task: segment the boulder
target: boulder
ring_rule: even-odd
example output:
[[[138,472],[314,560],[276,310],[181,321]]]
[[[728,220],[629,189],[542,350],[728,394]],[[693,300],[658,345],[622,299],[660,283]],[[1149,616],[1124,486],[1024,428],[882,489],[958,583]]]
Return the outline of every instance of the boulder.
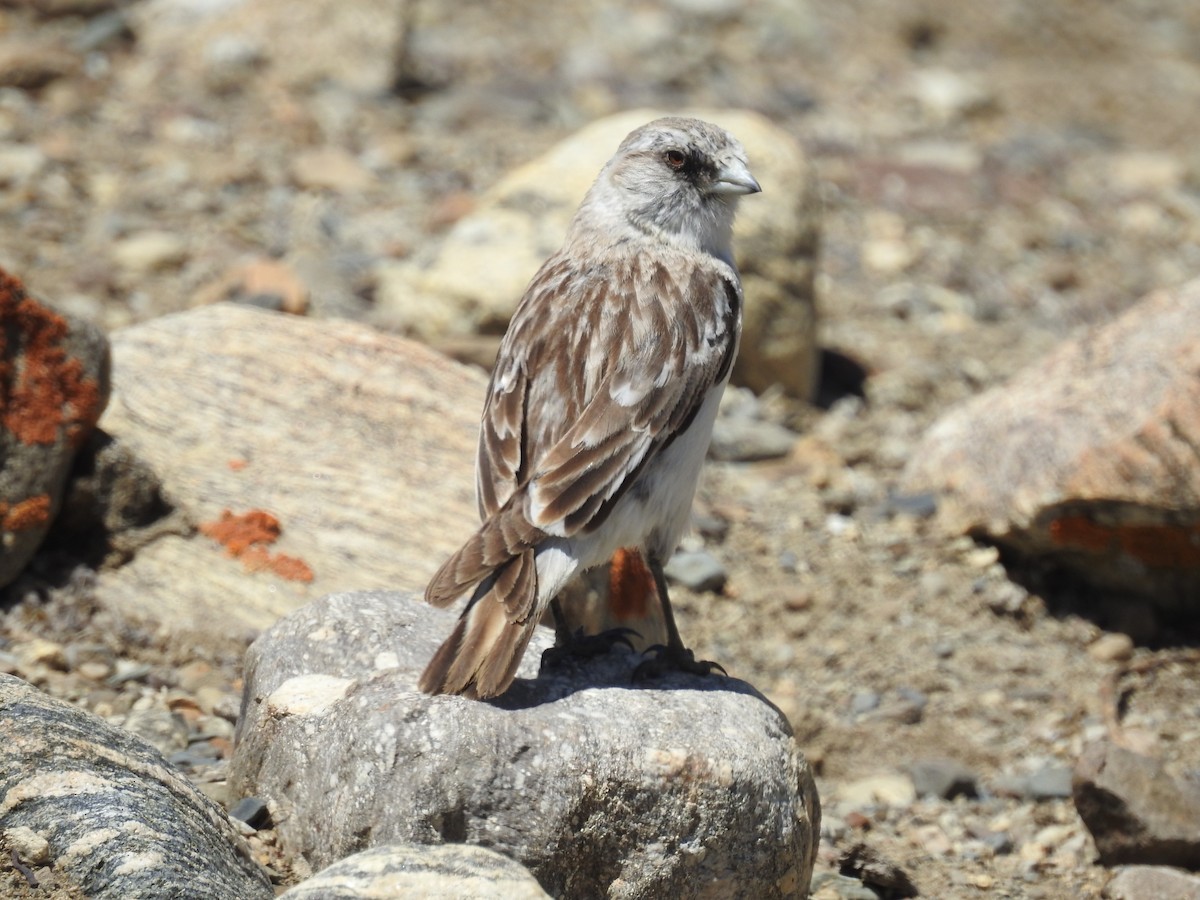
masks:
[[[106,605],[183,632],[219,628],[224,635],[267,627],[280,616],[329,591],[347,586],[421,588],[442,560],[476,527],[473,463],[485,378],[413,342],[342,321],[317,321],[219,303],[123,329],[113,334],[114,389],[102,427],[128,452],[146,463],[159,479],[162,497],[193,527],[169,529],[138,548],[129,564],[98,573],[96,595]]]
[[[223,810],[206,797],[148,743],[66,703],[48,697],[20,679],[0,673],[0,823],[6,843],[37,849],[31,864],[52,866],[85,896],[99,900],[123,900],[134,897],[219,897],[225,900],[268,900],[275,895],[266,874],[259,868]]]
[[[1106,592],[1141,597],[1169,614],[1188,619],[1200,611],[1200,368],[1200,283],[1199,279],[1175,289],[1153,292],[1111,323],[1066,344],[1004,385],[983,393],[939,419],[913,453],[901,486],[904,493],[939,492],[939,514],[948,528],[969,533],[1001,547],[1010,562],[1060,573]]]
[[[109,398],[109,347],[104,335],[92,324],[63,315],[29,296],[20,282],[0,268],[0,588],[13,581],[40,546],[61,504],[65,485],[76,453],[87,439]]]
[[[383,322],[436,345],[477,333],[502,333],[527,284],[546,258],[559,249],[572,215],[598,173],[628,133],[664,112],[644,109],[621,113],[592,123],[500,181],[481,200],[476,209],[458,221],[432,253],[413,262],[383,263],[378,270],[380,317]],[[798,142],[758,113],[730,110],[697,110],[684,112],[725,127],[743,142],[763,192],[741,203],[733,243],[746,294],[743,340],[733,380],[759,391],[777,383],[794,396],[807,398],[813,393],[818,362],[814,281],[820,218],[815,176]]]
[[[425,900],[490,900],[499,896],[509,900],[545,900],[549,897],[528,870],[512,860],[486,848],[457,844],[434,846],[387,844],[359,852],[332,865],[281,895],[280,900],[386,900],[390,898],[419,897]]]
[[[578,897],[806,897],[819,835],[819,808],[813,777],[784,716],[749,685],[731,678],[675,675],[635,686],[631,673],[641,658],[621,647],[586,661],[572,660],[538,672],[537,655],[553,641],[549,630],[535,637],[512,689],[492,702],[422,695],[414,688],[420,671],[452,626],[455,614],[426,607],[415,596],[396,593],[334,594],[290,615],[259,638],[248,652],[243,712],[230,777],[233,788],[268,800],[284,847],[319,868],[367,847],[393,843],[466,843],[488,847],[524,864],[550,895]]]

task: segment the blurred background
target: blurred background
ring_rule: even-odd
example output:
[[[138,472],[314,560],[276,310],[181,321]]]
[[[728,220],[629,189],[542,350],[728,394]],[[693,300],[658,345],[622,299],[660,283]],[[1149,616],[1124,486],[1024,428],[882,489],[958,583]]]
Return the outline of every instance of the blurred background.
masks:
[[[1142,665],[1137,700],[1122,699],[1125,724],[1182,771],[1198,767],[1196,660],[1146,656],[1125,634],[1153,642],[1153,625],[1105,634],[1092,618],[1050,614],[1044,599],[1010,580],[995,551],[929,525],[932,499],[897,506],[895,488],[922,435],[952,405],[1001,383],[1083,329],[1110,321],[1149,290],[1177,285],[1200,274],[1200,5],[1191,0],[841,0],[673,0],[597,3],[518,0],[0,0],[0,266],[22,277],[32,294],[112,329],[227,298],[314,317],[344,317],[405,331],[382,303],[394,267],[429,259],[501,179],[597,119],[629,109],[739,108],[764,114],[804,150],[820,204],[815,281],[819,342],[827,354],[822,408],[769,390],[743,399],[757,418],[791,429],[780,462],[751,464],[735,459],[712,467],[699,500],[699,535],[690,546],[721,564],[720,586],[679,587],[677,603],[684,639],[766,693],[787,715],[821,778],[827,876],[844,849],[867,835],[933,896],[1097,897],[1106,875],[1069,799],[1071,768],[1082,747],[1115,721],[1113,666]],[[971,791],[929,791],[895,769],[903,760],[968,779]],[[822,896],[863,896],[825,879]]]

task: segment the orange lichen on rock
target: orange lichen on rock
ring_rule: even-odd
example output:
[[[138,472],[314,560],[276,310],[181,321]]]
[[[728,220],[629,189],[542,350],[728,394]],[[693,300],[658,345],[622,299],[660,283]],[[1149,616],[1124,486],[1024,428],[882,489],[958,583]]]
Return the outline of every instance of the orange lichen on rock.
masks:
[[[51,499],[48,494],[39,494],[14,504],[0,503],[0,529],[11,532],[40,527],[48,523],[50,519]]]
[[[1122,553],[1147,566],[1157,568],[1200,569],[1200,524],[1184,525],[1165,524],[1113,526],[1102,525],[1082,515],[1062,516],[1050,522],[1049,533],[1052,540],[1059,545],[1077,548],[1099,554]]]
[[[649,604],[658,597],[653,575],[637,548],[622,548],[612,556],[609,574],[609,604],[612,615],[619,621],[639,619],[646,617],[649,611]]]
[[[95,379],[85,377],[82,361],[68,356],[62,345],[69,329],[66,320],[27,295],[21,282],[0,268],[0,359],[11,360],[0,365],[0,425],[22,443],[51,445],[63,434],[77,447],[100,415],[102,405],[101,390]],[[20,335],[21,346],[14,349],[6,346],[6,336]],[[19,366],[10,361],[20,357]]]
[[[266,548],[280,538],[282,529],[278,519],[271,514],[262,510],[253,510],[237,516],[229,510],[225,510],[218,521],[200,524],[199,531],[225,547],[230,556],[240,559],[247,572],[269,571],[286,580],[310,583],[315,578],[312,569],[300,559],[282,554],[271,555]]]
[[[198,528],[201,532],[224,546],[232,556],[239,557],[255,544],[272,544],[279,538],[282,528],[277,518],[264,510],[253,510],[241,515],[236,515],[229,510],[224,510],[219,521],[201,524]]]

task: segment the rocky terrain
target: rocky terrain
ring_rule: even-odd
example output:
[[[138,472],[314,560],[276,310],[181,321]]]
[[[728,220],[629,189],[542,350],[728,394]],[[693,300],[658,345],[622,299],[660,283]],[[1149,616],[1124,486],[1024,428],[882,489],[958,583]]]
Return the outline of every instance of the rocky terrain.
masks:
[[[1138,599],[1105,597],[1076,581],[1046,584],[1003,566],[998,551],[947,527],[934,496],[907,492],[904,478],[932,425],[956,405],[1004,383],[1066,341],[1114,320],[1149,290],[1176,286],[1200,273],[1200,165],[1193,134],[1200,93],[1200,7],[1184,2],[1058,5],[1009,0],[968,8],[941,0],[885,4],[689,1],[613,5],[407,2],[336,4],[10,0],[0,3],[0,267],[20,276],[32,294],[111,331],[223,299],[416,333],[395,303],[396,271],[428,260],[501,178],[598,117],[630,108],[727,107],[761,112],[798,142],[814,170],[821,207],[815,289],[825,366],[814,404],[777,390],[735,396],[722,425],[744,447],[766,422],[792,432],[782,451],[734,452],[709,466],[689,549],[718,573],[675,591],[681,631],[697,652],[763,692],[785,713],[816,776],[824,813],[814,896],[1042,897],[1101,897],[1119,859],[1095,841],[1072,797],[1071,774],[1086,747],[1102,739],[1156,759],[1183,785],[1200,773],[1200,667],[1195,634]],[[55,538],[2,597],[0,669],[149,739],[209,795],[232,807],[238,800],[225,782],[251,624],[180,632],[105,602],[94,565]],[[298,879],[268,823],[242,808],[254,854],[284,886]],[[438,343],[463,358],[485,358],[499,327],[489,322]],[[0,859],[4,888],[45,897],[54,875],[36,869],[42,891]]]

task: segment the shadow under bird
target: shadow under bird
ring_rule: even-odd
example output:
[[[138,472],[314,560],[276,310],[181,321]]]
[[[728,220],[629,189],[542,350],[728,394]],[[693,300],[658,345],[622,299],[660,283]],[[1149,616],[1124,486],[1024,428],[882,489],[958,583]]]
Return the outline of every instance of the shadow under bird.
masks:
[[[562,621],[555,597],[576,574],[607,562],[618,550],[633,548],[645,556],[662,605],[668,640],[640,669],[710,672],[717,664],[696,660],[682,643],[672,615],[663,569],[686,527],[720,399],[732,368],[740,340],[743,296],[732,253],[732,228],[739,198],[760,191],[740,143],[724,130],[701,120],[674,117],[655,120],[631,133],[602,170],[573,218],[563,248],[546,261],[527,288],[502,342],[485,401],[477,459],[477,495],[483,525],[435,574],[424,594],[430,604],[444,607],[469,594],[470,599],[450,636],[434,655],[419,681],[422,691],[490,698],[508,689],[534,630],[548,608]]]

